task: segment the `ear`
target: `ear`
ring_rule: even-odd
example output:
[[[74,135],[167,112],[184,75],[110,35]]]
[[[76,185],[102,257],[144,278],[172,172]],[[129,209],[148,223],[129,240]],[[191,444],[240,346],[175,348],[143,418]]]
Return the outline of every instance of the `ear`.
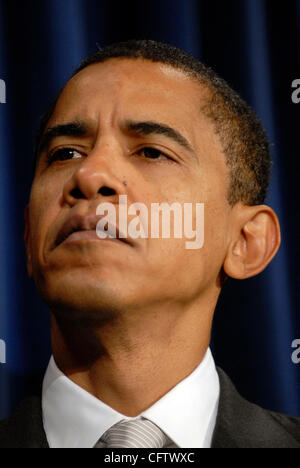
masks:
[[[278,219],[274,211],[270,207],[263,205],[253,206],[247,206],[240,204],[233,209],[233,213],[231,239],[223,267],[226,274],[230,277],[238,279],[245,279],[256,275],[263,271],[271,261],[278,251],[281,241],[280,228]]]
[[[32,276],[32,261],[31,252],[30,233],[29,212],[29,205],[27,205],[25,209],[24,215],[25,223],[24,240],[26,249],[27,263],[27,268],[30,279]]]

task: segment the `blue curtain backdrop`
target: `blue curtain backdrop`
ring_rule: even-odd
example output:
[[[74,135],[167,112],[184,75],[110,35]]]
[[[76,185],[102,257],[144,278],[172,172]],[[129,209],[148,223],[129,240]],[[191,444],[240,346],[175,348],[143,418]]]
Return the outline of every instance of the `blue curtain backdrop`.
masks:
[[[30,190],[33,140],[37,119],[83,57],[96,51],[97,45],[103,46],[112,42],[134,38],[149,38],[171,43],[193,54],[212,67],[254,107],[265,125],[272,144],[274,163],[272,183],[268,202],[277,212],[281,221],[283,242],[279,253],[268,269],[256,278],[241,282],[232,280],[225,288],[217,308],[212,345],[216,361],[231,377],[242,394],[247,398],[267,408],[300,416],[300,366],[292,363],[292,341],[300,336],[299,291],[299,128],[300,106],[291,103],[292,81],[300,76],[300,0],[287,0],[283,3],[270,0],[158,0],[125,2],[121,0],[0,0],[0,78],[6,82],[6,103],[0,105],[0,338],[6,342],[7,362],[0,365],[0,418],[7,416],[22,398],[35,389],[50,356],[49,323],[48,313],[27,276],[23,243],[23,214]]]

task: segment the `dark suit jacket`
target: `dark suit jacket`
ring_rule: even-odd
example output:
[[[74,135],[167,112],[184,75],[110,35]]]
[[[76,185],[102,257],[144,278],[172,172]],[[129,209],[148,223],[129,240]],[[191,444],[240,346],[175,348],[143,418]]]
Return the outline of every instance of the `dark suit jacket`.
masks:
[[[218,368],[221,388],[219,408],[212,444],[212,448],[300,448],[300,419],[283,415],[268,411],[248,402],[239,395],[229,378],[222,370]],[[23,402],[13,416],[0,422],[0,448],[49,448],[43,427],[41,401],[40,397],[33,397]]]

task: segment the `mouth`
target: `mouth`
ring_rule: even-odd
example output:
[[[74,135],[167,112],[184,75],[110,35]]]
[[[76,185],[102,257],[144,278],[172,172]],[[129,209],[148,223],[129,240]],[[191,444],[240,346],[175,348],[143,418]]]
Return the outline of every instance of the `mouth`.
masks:
[[[117,226],[112,227],[108,222],[107,230],[103,228],[98,224],[102,217],[103,216],[91,215],[74,215],[65,222],[57,234],[54,244],[54,249],[63,243],[72,243],[107,240],[111,240],[124,243],[130,245],[132,245],[131,241],[120,232]]]

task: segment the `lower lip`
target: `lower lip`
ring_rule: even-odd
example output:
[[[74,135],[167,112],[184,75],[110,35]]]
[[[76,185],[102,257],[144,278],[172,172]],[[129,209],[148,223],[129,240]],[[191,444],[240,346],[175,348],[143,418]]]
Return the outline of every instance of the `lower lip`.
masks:
[[[92,242],[105,240],[104,241],[110,240],[113,241],[118,241],[118,239],[109,237],[102,239],[97,236],[96,230],[88,230],[84,231],[78,231],[74,232],[67,237],[62,243],[63,244],[73,244],[85,242]]]

